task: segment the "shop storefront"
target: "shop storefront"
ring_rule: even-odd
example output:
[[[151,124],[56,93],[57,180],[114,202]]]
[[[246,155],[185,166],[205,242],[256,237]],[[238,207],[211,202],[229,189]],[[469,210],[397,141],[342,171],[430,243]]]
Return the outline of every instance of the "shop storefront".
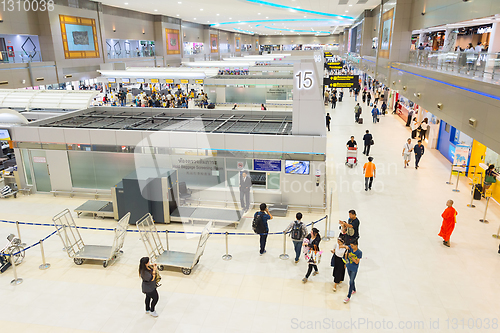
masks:
[[[184,55],[191,55],[202,54],[204,49],[204,47],[203,43],[185,42],[183,44],[183,51]]]
[[[469,166],[469,158],[473,143],[473,139],[444,121],[441,121],[439,127],[439,135],[437,144],[437,148],[446,159],[455,165],[463,165],[464,163]]]
[[[500,155],[479,142],[473,139],[470,162],[471,171],[475,171],[475,174],[469,173],[469,178],[473,179],[476,183],[480,182],[484,182],[484,167],[492,164],[496,166],[495,167],[496,172],[500,172]],[[497,183],[493,184],[490,188],[492,191],[492,198],[499,202],[500,202],[500,187],[497,180]]]

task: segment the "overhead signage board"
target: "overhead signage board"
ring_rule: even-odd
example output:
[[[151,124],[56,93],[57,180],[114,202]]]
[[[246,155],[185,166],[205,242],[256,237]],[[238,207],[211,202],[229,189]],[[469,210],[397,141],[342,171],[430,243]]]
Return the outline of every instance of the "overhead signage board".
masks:
[[[145,81],[145,79],[141,78],[137,78],[136,81],[138,83],[144,83]]]
[[[167,79],[165,80],[167,84],[173,84],[174,82],[174,80],[172,79]]]
[[[122,79],[122,83],[130,83],[130,79],[128,78],[122,78],[121,81]]]
[[[188,84],[189,82],[189,80],[187,79],[181,79],[180,82],[181,80],[181,84]]]
[[[324,57],[333,57],[332,53],[330,52],[324,52]]]
[[[108,78],[108,82],[111,83],[115,83],[116,81],[116,79],[114,78]]]
[[[257,171],[275,171],[280,172],[281,170],[281,160],[270,160],[254,159],[254,170]]]
[[[327,78],[324,78],[324,85],[325,87],[336,88],[359,88],[359,76],[357,75],[331,75]]]
[[[195,80],[196,84],[203,84],[204,83],[203,79],[197,79]]]
[[[159,79],[151,79],[151,83],[159,83]]]
[[[328,69],[342,69],[343,67],[343,63],[341,62],[329,62],[326,64]]]

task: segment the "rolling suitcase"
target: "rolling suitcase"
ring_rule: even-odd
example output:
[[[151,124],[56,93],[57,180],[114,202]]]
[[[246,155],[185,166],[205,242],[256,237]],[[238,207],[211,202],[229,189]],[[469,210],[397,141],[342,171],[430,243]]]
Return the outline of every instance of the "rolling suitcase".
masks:
[[[358,120],[358,124],[363,124],[363,118],[359,118]]]
[[[481,200],[482,194],[482,185],[480,184],[476,184],[474,187],[474,192],[473,199],[476,200]]]

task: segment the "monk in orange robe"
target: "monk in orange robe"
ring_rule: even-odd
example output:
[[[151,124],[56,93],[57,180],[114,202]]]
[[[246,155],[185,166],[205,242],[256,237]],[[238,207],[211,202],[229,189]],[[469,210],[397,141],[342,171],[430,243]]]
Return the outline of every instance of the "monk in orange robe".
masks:
[[[457,211],[453,207],[453,200],[448,200],[446,204],[448,206],[442,214],[443,220],[440,232],[438,235],[443,238],[443,245],[450,247],[450,238],[453,231],[455,227]]]

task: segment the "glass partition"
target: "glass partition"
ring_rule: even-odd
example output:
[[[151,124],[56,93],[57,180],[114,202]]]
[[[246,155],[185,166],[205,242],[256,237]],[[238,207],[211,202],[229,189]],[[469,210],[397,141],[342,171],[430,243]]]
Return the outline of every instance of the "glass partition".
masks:
[[[27,149],[21,149],[21,154],[23,165],[24,166],[26,183],[28,185],[32,185],[32,173],[30,165],[30,162],[29,153]]]

